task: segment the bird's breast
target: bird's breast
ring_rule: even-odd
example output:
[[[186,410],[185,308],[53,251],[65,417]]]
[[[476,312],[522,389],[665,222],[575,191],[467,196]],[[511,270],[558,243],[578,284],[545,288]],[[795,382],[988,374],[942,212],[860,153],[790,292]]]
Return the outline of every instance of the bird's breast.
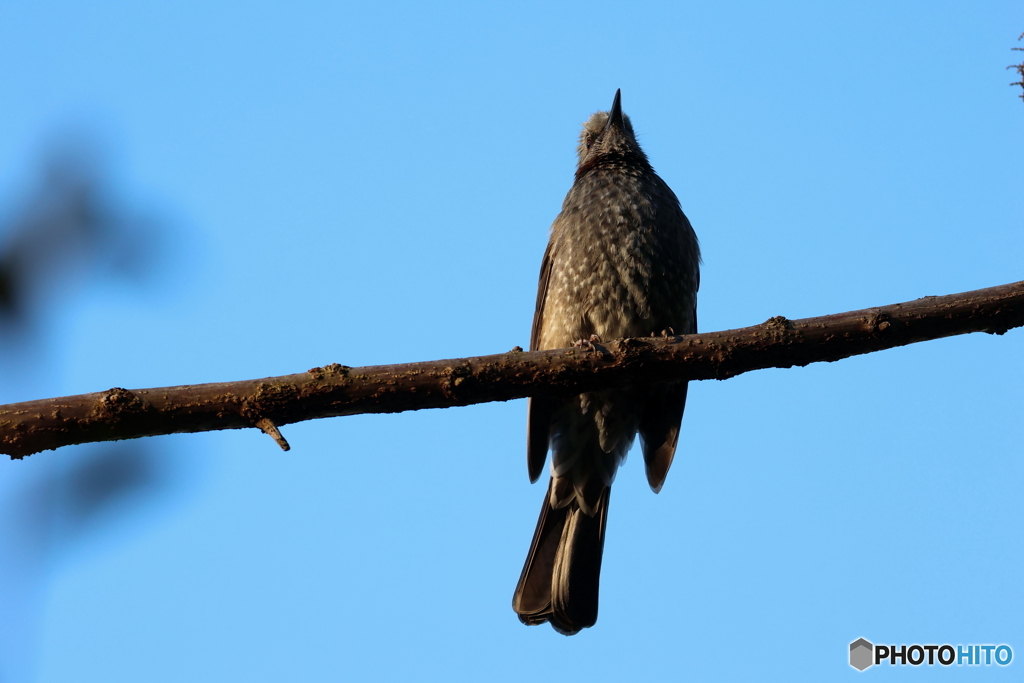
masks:
[[[690,230],[674,196],[663,183],[645,183],[642,177],[596,169],[575,184],[552,228],[551,267],[541,341],[541,348],[558,348],[595,333],[605,340],[647,335],[668,327],[682,328],[693,306],[692,296],[687,296],[686,282],[691,279],[687,272],[684,232]]]

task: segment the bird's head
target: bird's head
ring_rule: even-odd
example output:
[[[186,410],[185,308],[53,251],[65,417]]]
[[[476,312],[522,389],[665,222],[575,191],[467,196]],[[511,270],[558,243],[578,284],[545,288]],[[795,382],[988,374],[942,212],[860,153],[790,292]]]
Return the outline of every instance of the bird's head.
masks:
[[[585,123],[581,132],[578,146],[579,168],[605,155],[614,154],[626,156],[638,156],[646,161],[645,156],[637,142],[629,117],[622,113],[621,102],[621,91],[617,90],[610,111],[595,112]]]

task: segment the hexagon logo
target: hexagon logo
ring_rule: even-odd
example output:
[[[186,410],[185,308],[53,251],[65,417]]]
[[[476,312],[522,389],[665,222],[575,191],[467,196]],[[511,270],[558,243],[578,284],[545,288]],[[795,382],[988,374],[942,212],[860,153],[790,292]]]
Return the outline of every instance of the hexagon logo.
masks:
[[[850,644],[849,664],[859,671],[863,671],[873,665],[873,644],[863,638],[860,638]]]

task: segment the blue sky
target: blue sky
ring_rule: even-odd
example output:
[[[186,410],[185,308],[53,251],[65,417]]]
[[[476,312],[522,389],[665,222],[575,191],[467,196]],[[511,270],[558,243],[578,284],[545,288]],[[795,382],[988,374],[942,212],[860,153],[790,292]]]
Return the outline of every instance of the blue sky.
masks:
[[[1021,203],[1024,109],[1008,66],[1024,23],[1019,3],[390,3],[68,3],[9,1],[0,9],[0,209],[7,210],[31,184],[51,140],[84,131],[103,152],[111,190],[126,207],[160,218],[162,255],[143,289],[96,278],[46,313],[31,372],[14,373],[0,390],[3,402],[100,390],[232,380],[291,373],[334,362],[353,366],[495,353],[527,345],[539,266],[549,227],[571,182],[577,129],[591,112],[609,107],[616,87],[654,166],[677,193],[703,244],[700,328],[707,331],[836,312],[1018,281],[1024,256]],[[846,664],[847,644],[859,637],[886,643],[1007,643],[1024,659],[1021,406],[1024,401],[1024,332],[942,340],[802,369],[764,371],[692,386],[676,462],[661,495],[651,495],[635,452],[617,477],[606,545],[599,622],[573,639],[520,624],[509,607],[544,491],[526,479],[523,400],[451,410],[313,421],[283,429],[294,450],[285,454],[255,429],[151,439],[172,484],[124,503],[31,576],[0,570],[7,610],[0,674],[26,681],[518,680],[572,674],[580,680],[705,679],[811,680],[908,674],[886,666],[860,675]],[[0,495],[14,497],[87,451],[67,449],[0,464]],[[973,680],[1013,674],[993,667],[951,672]]]

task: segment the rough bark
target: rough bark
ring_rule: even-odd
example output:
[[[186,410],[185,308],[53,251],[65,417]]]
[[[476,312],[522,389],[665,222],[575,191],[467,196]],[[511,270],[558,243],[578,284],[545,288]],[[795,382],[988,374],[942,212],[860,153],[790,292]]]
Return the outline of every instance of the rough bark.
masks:
[[[802,366],[954,335],[978,332],[999,334],[1024,325],[1024,285],[1023,281],[991,288],[820,317],[795,320],[776,317],[753,327],[701,334],[587,343],[580,347],[527,353],[517,348],[508,353],[470,358],[355,368],[334,364],[293,375],[243,381],[134,390],[115,388],[102,392],[0,406],[0,451],[15,458],[72,444],[221,429],[259,428],[287,447],[276,427],[304,420],[364,413],[387,413],[509,400],[534,395],[564,395],[632,383],[674,380],[726,379],[756,369]]]

